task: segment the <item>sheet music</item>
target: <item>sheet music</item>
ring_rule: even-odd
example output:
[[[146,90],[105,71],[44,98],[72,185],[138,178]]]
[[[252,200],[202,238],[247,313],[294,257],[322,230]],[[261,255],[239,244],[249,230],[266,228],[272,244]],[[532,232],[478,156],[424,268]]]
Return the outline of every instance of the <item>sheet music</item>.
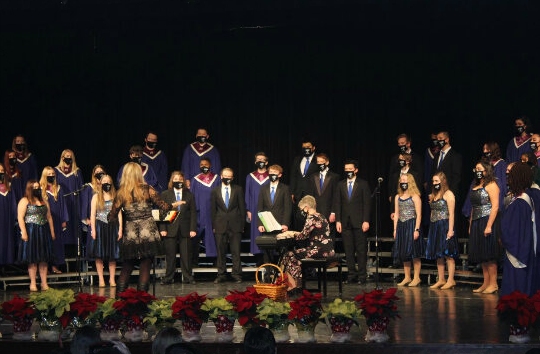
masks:
[[[262,223],[267,233],[268,232],[281,231],[282,227],[281,226],[274,217],[271,212],[267,211],[263,212],[258,212],[258,216]]]

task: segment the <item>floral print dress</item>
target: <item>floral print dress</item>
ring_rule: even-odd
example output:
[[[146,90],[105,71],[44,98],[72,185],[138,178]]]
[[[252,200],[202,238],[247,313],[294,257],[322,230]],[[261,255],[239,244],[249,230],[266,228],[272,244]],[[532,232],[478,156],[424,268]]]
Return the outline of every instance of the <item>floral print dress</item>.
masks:
[[[329,224],[325,217],[318,213],[308,215],[303,230],[295,236],[295,241],[303,241],[308,242],[306,246],[301,248],[297,248],[293,251],[289,251],[283,258],[283,262],[284,272],[287,272],[296,279],[302,278],[301,263],[301,259],[308,258],[324,258],[334,256],[334,244],[330,234]]]

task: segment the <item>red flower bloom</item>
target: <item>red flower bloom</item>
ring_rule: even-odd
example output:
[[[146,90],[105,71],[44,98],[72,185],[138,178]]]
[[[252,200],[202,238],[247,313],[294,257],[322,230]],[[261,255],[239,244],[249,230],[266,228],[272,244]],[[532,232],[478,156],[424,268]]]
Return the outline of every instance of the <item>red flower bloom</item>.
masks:
[[[518,291],[514,291],[512,294],[500,297],[497,308],[499,315],[513,324],[518,324],[524,327],[528,327],[535,323],[539,315],[538,309],[540,309],[540,291],[531,297]]]
[[[310,323],[318,320],[322,312],[322,308],[321,303],[322,296],[320,293],[316,294],[312,294],[304,289],[303,296],[291,302],[290,301],[291,311],[288,317],[291,320],[296,320],[301,322],[304,324]]]
[[[375,322],[384,318],[399,318],[397,307],[394,302],[400,299],[394,295],[398,290],[395,288],[391,288],[384,292],[381,290],[374,290],[368,293],[364,293],[363,295],[358,295],[353,299],[359,303],[362,311],[362,314],[366,319],[368,326],[372,325]]]
[[[125,291],[116,295],[121,298],[112,305],[125,320],[130,319],[137,323],[141,317],[147,314],[149,310],[147,305],[152,301],[156,299],[155,297],[143,291],[138,291],[132,288],[130,288]]]
[[[259,320],[255,316],[257,315],[256,308],[266,297],[265,295],[256,292],[255,288],[251,287],[247,287],[245,291],[242,292],[234,290],[228,292],[231,294],[225,297],[226,300],[233,304],[234,311],[238,312],[239,316],[238,320],[240,325],[243,326],[251,324],[256,325],[260,324]]]
[[[89,315],[97,310],[98,304],[106,302],[106,298],[93,294],[84,293],[80,293],[75,297],[75,301],[70,304],[70,311],[72,316],[76,316],[82,319],[86,319]]]
[[[4,318],[11,321],[19,320],[25,317],[29,318],[33,316],[35,312],[32,303],[25,299],[15,295],[12,300],[2,303],[2,307],[1,312]]]
[[[207,320],[208,314],[200,308],[206,299],[206,295],[200,295],[195,292],[183,297],[176,297],[176,301],[172,305],[173,314],[173,318],[178,319],[185,321],[188,319],[192,319],[198,323],[202,323],[202,322]]]

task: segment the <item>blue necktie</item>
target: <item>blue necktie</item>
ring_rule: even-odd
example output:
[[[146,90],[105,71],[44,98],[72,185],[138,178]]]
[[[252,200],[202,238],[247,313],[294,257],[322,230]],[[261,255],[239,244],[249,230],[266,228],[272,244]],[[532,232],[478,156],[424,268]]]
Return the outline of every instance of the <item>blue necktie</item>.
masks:
[[[275,191],[275,187],[271,187],[271,193],[270,193],[272,205],[274,203]]]
[[[321,172],[320,177],[320,190],[322,194],[323,185],[324,181],[324,176]]]
[[[348,194],[350,200],[352,193],[352,187],[353,181],[350,181],[349,183]]]
[[[306,158],[306,163],[304,168],[304,172],[303,175],[306,176],[309,166],[310,162],[309,163],[309,158],[310,157]]]
[[[441,156],[439,160],[439,162],[437,166],[438,169],[442,163],[442,160],[443,162],[445,152],[441,151]]]
[[[225,189],[225,204],[228,209],[229,206],[229,192],[227,186]]]
[[[180,193],[178,191],[176,194],[176,201],[181,201]],[[179,207],[178,205],[177,210],[180,211],[180,206]]]

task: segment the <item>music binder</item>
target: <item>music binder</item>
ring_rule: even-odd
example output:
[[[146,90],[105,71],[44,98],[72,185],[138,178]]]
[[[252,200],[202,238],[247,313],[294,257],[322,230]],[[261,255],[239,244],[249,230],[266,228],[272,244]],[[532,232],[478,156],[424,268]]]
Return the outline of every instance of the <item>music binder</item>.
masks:
[[[278,223],[274,216],[273,216],[271,212],[267,211],[263,211],[265,212],[260,212],[259,211],[258,216],[262,223],[267,233],[268,232],[281,231],[282,227],[280,223]]]

